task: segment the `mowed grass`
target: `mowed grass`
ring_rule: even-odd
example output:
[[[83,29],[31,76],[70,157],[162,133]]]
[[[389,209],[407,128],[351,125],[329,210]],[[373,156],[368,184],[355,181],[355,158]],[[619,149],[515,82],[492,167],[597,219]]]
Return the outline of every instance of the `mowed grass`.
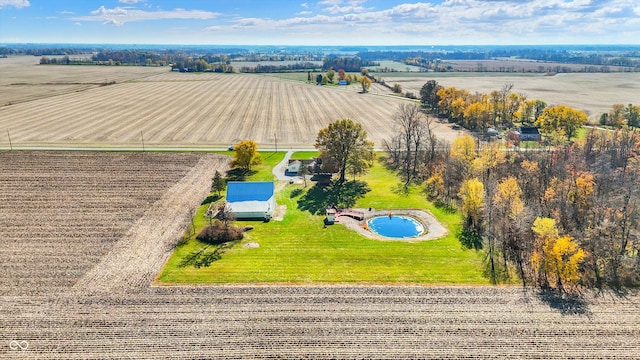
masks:
[[[379,284],[487,284],[488,280],[483,275],[482,255],[478,252],[463,248],[455,234],[459,231],[460,214],[443,211],[427,201],[418,186],[411,187],[408,193],[401,192],[402,184],[394,174],[377,162],[368,174],[358,179],[368,182],[371,191],[356,203],[357,207],[371,207],[379,209],[414,208],[430,210],[450,231],[444,238],[419,242],[382,241],[366,238],[340,224],[324,227],[323,216],[296,209],[299,197],[291,197],[295,189],[302,189],[303,185],[288,185],[277,194],[277,203],[288,207],[283,221],[272,221],[268,223],[253,221],[239,221],[240,226],[250,225],[255,228],[246,233],[246,238],[224,253],[221,259],[206,267],[180,266],[182,259],[207,245],[191,238],[185,245],[178,247],[158,278],[161,283],[287,283],[307,284],[328,283]],[[205,209],[204,205],[196,216],[197,226],[204,226],[209,222],[203,216]],[[265,174],[261,171],[249,180],[264,180],[270,173]],[[259,243],[259,248],[246,248],[242,245],[250,242]]]

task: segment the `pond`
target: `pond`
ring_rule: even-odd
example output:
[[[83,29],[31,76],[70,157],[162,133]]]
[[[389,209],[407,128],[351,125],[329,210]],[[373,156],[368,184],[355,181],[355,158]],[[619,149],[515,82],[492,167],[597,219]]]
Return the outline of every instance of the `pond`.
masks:
[[[424,231],[424,225],[419,221],[411,217],[405,216],[387,215],[389,216],[382,216],[374,217],[368,220],[367,223],[368,228],[373,232],[382,236],[393,238],[406,238],[420,236]]]

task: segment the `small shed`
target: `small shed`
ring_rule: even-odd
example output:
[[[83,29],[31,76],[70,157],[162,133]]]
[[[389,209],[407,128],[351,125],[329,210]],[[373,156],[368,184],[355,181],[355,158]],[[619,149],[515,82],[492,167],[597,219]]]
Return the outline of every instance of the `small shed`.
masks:
[[[275,186],[273,182],[229,182],[227,186],[226,202],[229,210],[237,219],[258,219],[271,220],[276,207],[275,196]]]
[[[302,165],[302,162],[299,160],[295,160],[290,162],[286,170],[286,173],[293,173],[297,174],[299,171]]]
[[[335,221],[336,214],[336,210],[332,208],[327,208],[326,211],[326,223],[329,224],[333,224]]]

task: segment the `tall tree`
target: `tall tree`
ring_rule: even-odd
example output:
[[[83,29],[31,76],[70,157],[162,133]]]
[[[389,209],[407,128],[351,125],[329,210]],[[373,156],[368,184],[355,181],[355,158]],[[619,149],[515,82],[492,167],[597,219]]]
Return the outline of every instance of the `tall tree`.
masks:
[[[320,130],[315,141],[315,148],[319,150],[319,155],[324,163],[335,163],[339,172],[339,185],[345,181],[347,168],[356,164],[359,166],[361,171],[365,171],[369,166],[369,163],[358,160],[364,157],[364,159],[373,159],[373,143],[367,139],[367,133],[360,124],[356,123],[349,119],[342,119],[330,123],[327,127]]]
[[[258,152],[258,147],[256,142],[252,140],[246,140],[240,142],[234,146],[235,156],[231,163],[231,166],[245,170],[250,171],[252,166],[262,163],[261,162],[260,154]]]
[[[634,106],[633,104],[629,104],[624,110],[624,116],[626,120],[628,125],[632,127],[640,127],[640,106]]]
[[[305,189],[307,185],[307,174],[308,176],[310,172],[307,165],[303,164],[305,163],[301,161],[301,164],[299,169],[297,175],[302,177],[303,179]]]
[[[370,88],[372,84],[372,82],[370,78],[366,75],[365,75],[361,77],[360,76],[360,81],[362,88],[363,93],[366,93]]]
[[[438,106],[439,98],[437,92],[443,87],[440,85],[438,85],[437,81],[433,80],[428,80],[422,87],[420,91],[420,95],[421,103],[427,108],[432,110],[436,110]]]
[[[463,182],[458,195],[461,200],[462,204],[461,208],[463,216],[463,227],[462,232],[463,242],[469,247],[480,248],[484,229],[484,185],[476,177]]]
[[[212,179],[212,183],[211,190],[216,192],[220,196],[220,192],[224,190],[225,186],[225,181],[220,172],[216,170],[213,178]]]
[[[608,119],[607,124],[616,127],[621,127],[626,124],[626,119],[624,115],[625,108],[623,104],[614,104],[608,115]]]
[[[400,105],[394,117],[395,122],[398,127],[398,151],[403,159],[400,163],[405,180],[405,190],[417,174],[418,167],[422,159],[427,160],[429,155],[434,149],[436,140],[433,134],[430,121],[426,118],[417,104],[411,104],[407,103]]]
[[[548,133],[562,133],[569,140],[575,136],[578,129],[585,125],[588,119],[586,113],[583,112],[564,105],[559,105],[547,108],[546,108],[537,120],[535,124]]]

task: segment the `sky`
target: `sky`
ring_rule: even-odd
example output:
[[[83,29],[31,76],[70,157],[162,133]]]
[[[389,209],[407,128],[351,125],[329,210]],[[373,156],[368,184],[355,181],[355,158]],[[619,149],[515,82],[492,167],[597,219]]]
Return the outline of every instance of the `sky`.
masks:
[[[595,44],[640,44],[640,0],[434,0],[418,2],[403,0],[307,0],[296,1],[244,0],[99,0],[0,0],[0,43],[185,44],[222,45],[480,45]]]

